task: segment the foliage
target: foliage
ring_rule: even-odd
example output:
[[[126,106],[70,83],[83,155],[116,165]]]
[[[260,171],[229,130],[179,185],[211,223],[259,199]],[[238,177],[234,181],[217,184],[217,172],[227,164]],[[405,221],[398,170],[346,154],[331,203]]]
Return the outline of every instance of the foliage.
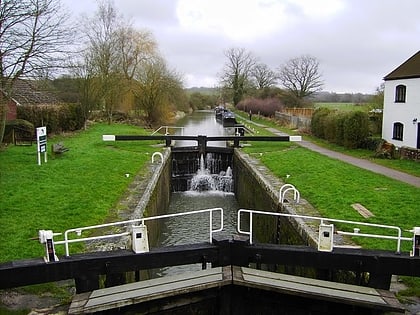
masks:
[[[144,141],[102,142],[102,134],[136,134],[145,135],[146,131],[137,127],[118,124],[109,125],[97,124],[84,131],[65,137],[48,138],[48,146],[54,143],[62,142],[70,150],[57,159],[50,155],[47,162],[37,166],[37,152],[35,146],[10,146],[0,153],[0,220],[2,227],[0,234],[2,245],[0,249],[0,261],[6,261],[34,257],[42,257],[44,253],[43,246],[29,239],[36,236],[39,229],[51,229],[58,232],[62,232],[70,228],[104,223],[113,210],[116,204],[131,183],[136,174],[144,175],[147,170],[146,166],[157,147],[150,146],[156,141]],[[59,255],[63,254],[63,246],[57,246]],[[130,173],[130,178],[124,175]]]
[[[384,96],[385,84],[383,83],[378,87],[376,89],[376,93],[371,97],[372,98],[368,101],[374,105],[374,108],[381,109],[383,108],[384,100]]]
[[[269,98],[263,99],[251,98],[247,98],[239,103],[236,107],[238,109],[246,112],[247,114],[250,110],[254,114],[259,114],[268,117],[274,116],[276,111],[280,111],[284,106],[281,101],[277,98]]]
[[[65,103],[77,103],[81,102],[80,89],[80,78],[75,78],[68,75],[65,75],[58,78],[51,80],[51,84],[54,88],[56,92],[58,98]]]
[[[174,112],[176,108],[177,99],[181,99],[184,94],[180,80],[177,75],[177,74],[168,70],[164,61],[159,58],[146,64],[142,69],[138,76],[135,94],[136,110],[142,111],[148,124],[153,126],[165,123],[169,120],[171,112]]]
[[[367,143],[366,140],[369,135],[369,117],[367,113],[361,111],[341,112],[322,107],[317,109],[316,109],[312,117],[311,124],[311,131],[314,136],[318,137],[348,148],[357,148]]]
[[[55,105],[53,106],[37,105],[17,106],[17,116],[21,119],[27,120],[37,127],[46,126],[49,133],[59,133],[65,131],[74,131],[82,128],[85,122],[82,114],[81,116],[81,108],[80,104],[67,104],[63,105]]]
[[[355,148],[360,147],[363,142],[368,137],[369,133],[369,119],[367,114],[360,111],[356,111],[347,114],[343,124],[343,139],[344,143],[343,143],[346,148]]]
[[[313,105],[309,97],[302,98],[298,97],[293,93],[289,91],[285,90],[287,91],[283,91],[282,95],[282,99],[286,107],[293,108],[309,108],[313,107]]]
[[[319,108],[314,111],[311,121],[311,131],[314,136],[324,139],[325,137],[325,127],[324,129],[326,117],[331,114],[331,110],[327,108]]]
[[[63,68],[65,56],[68,54],[74,29],[69,24],[67,15],[61,8],[59,1],[43,0],[8,0],[0,2],[0,68],[0,88],[9,96],[13,96],[13,83],[21,77],[40,76],[47,74],[51,69]],[[5,107],[8,100],[3,96],[0,100],[0,144],[3,139],[6,117]]]
[[[217,95],[213,94],[203,94],[199,92],[194,92],[189,95],[189,100],[188,102],[190,107],[195,110],[200,109],[198,110],[212,108],[216,106],[218,98]]]
[[[96,102],[105,110],[110,124],[112,121],[112,116],[120,103],[134,98],[134,91],[136,87],[136,81],[140,67],[151,59],[157,56],[156,43],[151,33],[145,30],[139,31],[124,21],[115,8],[111,1],[101,1],[94,17],[90,18],[85,26],[88,42],[81,56],[82,60],[76,68],[77,75],[83,79],[81,87],[83,92],[82,104],[86,107],[92,107],[92,103]]]

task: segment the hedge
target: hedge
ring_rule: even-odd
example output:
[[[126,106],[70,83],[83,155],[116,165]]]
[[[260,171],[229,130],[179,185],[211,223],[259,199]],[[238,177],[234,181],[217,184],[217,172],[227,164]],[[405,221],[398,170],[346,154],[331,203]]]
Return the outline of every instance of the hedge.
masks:
[[[324,139],[330,142],[342,145],[347,148],[358,148],[364,146],[369,135],[369,118],[368,114],[360,111],[348,112],[344,113],[326,108],[318,108],[313,114],[311,122],[311,131],[314,136]]]
[[[84,126],[84,120],[81,107],[79,104],[65,104],[61,105],[33,105],[17,106],[17,117],[28,121],[37,127],[46,126],[48,133],[58,133],[66,131],[74,131],[80,129]]]

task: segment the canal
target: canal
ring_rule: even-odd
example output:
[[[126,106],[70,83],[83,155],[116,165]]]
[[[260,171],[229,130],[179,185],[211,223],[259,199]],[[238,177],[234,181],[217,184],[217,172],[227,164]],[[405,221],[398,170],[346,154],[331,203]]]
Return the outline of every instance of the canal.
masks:
[[[223,208],[224,214],[224,230],[218,234],[226,238],[229,238],[236,233],[236,213],[239,207],[233,192],[233,186],[226,189],[211,189],[212,185],[204,185],[208,188],[204,190],[189,187],[187,191],[172,192],[170,200],[170,204],[167,213],[178,213],[211,208]],[[209,220],[208,215],[199,214],[201,215],[184,216],[167,219],[163,221],[157,246],[165,246],[186,244],[190,244],[208,241]],[[183,130],[178,129],[177,134],[197,136],[197,135],[216,136],[228,135],[232,134],[232,128],[224,128],[221,124],[216,121],[213,111],[197,111],[179,121],[177,126],[183,127]],[[170,275],[192,271],[201,270],[202,266],[200,263],[195,265],[189,265],[165,268],[153,271],[153,276],[161,276]],[[219,174],[208,174],[209,166],[212,162],[208,159],[201,162],[201,168],[197,167],[197,175],[195,176],[200,182],[200,175],[203,180],[211,179],[219,176]],[[193,146],[197,143],[193,141],[179,141],[174,145],[178,147]],[[226,142],[212,142],[211,145],[217,147],[226,147]],[[215,221],[212,226],[218,226],[219,222]]]

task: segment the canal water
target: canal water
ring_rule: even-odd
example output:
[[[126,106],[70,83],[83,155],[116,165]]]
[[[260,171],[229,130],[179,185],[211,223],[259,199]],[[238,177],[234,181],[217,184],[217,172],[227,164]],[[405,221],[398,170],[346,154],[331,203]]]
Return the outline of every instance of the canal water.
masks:
[[[231,238],[236,232],[236,213],[239,207],[233,192],[227,192],[219,190],[191,190],[189,191],[172,193],[168,213],[178,213],[213,208],[223,208],[224,214],[224,228],[222,232],[217,233],[224,238]],[[204,242],[209,242],[209,213],[202,213],[202,214],[182,216],[163,220],[160,236],[157,246],[165,246],[189,244]],[[216,121],[213,111],[198,111],[178,122],[178,126],[184,127],[183,131],[183,135],[198,135],[215,136],[231,134],[232,130],[224,127]],[[155,270],[155,276],[161,276],[177,274],[192,271],[201,270],[202,264],[196,264],[190,265],[171,267]],[[175,146],[192,146],[196,145],[196,141],[178,141]],[[225,142],[212,142],[211,146],[225,147]],[[213,221],[213,229],[217,229],[220,225],[219,219]],[[197,169],[197,174],[199,177],[203,170]],[[229,173],[232,170],[225,170]],[[218,213],[216,213],[215,217],[218,217]],[[179,130],[176,133],[181,134]]]

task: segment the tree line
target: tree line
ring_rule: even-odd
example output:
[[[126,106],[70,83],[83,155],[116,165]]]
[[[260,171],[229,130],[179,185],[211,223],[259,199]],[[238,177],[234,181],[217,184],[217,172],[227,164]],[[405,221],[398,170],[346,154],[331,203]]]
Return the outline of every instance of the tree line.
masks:
[[[203,95],[198,92],[188,95],[183,87],[182,76],[174,70],[169,68],[165,60],[159,53],[158,45],[152,33],[146,29],[137,29],[118,12],[111,0],[99,0],[97,9],[92,16],[87,16],[79,23],[74,23],[61,5],[60,0],[1,0],[0,5],[0,95],[0,144],[3,140],[9,101],[13,97],[14,85],[18,79],[34,79],[51,83],[58,89],[66,92],[66,100],[78,103],[80,107],[80,114],[86,122],[94,110],[103,113],[110,124],[117,110],[121,109],[153,127],[170,119],[176,110],[186,111],[203,107],[211,107],[220,102],[232,103],[236,106],[247,98],[266,99],[272,98],[280,99],[283,105],[297,107],[306,105],[309,97],[314,95],[322,89],[323,83],[319,68],[319,61],[313,56],[305,55],[291,59],[274,71],[249,52],[242,48],[232,48],[225,51],[226,61],[220,74],[218,92],[214,95]],[[50,80],[55,74],[63,72],[67,74],[58,79]],[[273,101],[268,101],[274,109]]]
[[[220,76],[220,84],[223,90],[224,97],[233,101],[233,105],[236,106],[246,97],[258,97],[262,98],[276,96],[281,98],[289,106],[300,107],[305,105],[307,98],[322,90],[323,84],[322,78],[319,69],[319,62],[315,57],[308,55],[303,55],[289,60],[276,70],[271,69],[251,53],[243,48],[232,48],[225,51],[226,61]],[[279,84],[283,89],[278,88]]]
[[[0,90],[0,144],[3,140],[9,101],[13,99],[14,85],[18,79],[30,79],[48,82],[54,74],[66,72],[66,80],[61,81],[77,85],[78,103],[81,108],[81,114],[86,121],[93,110],[99,110],[106,114],[107,119],[110,123],[116,110],[124,106],[129,106],[134,114],[142,117],[147,124],[151,125],[168,117],[172,111],[179,107],[184,110],[187,102],[180,75],[168,67],[163,57],[159,54],[157,42],[149,30],[138,30],[118,12],[110,0],[100,0],[94,16],[87,17],[79,24],[72,21],[58,0],[2,0],[0,4]]]

